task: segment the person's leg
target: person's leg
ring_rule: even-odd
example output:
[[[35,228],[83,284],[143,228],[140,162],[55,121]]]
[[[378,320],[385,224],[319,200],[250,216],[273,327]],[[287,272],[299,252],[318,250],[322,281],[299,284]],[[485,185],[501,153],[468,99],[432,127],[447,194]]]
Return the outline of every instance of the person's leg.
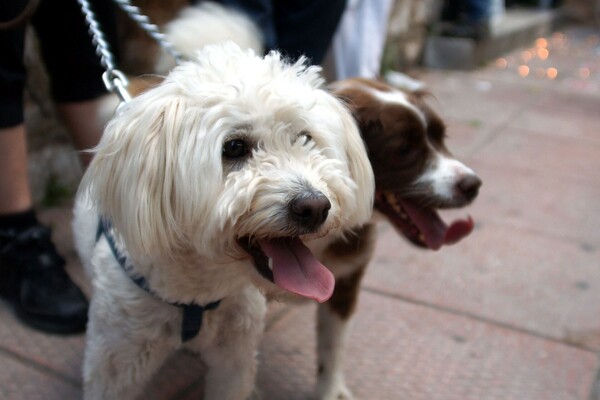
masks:
[[[25,26],[19,26],[8,30],[0,30],[0,88],[2,88],[0,92],[0,216],[12,213],[22,212],[31,208],[32,199],[28,181],[28,173],[26,136],[23,121],[23,93],[25,84],[26,72],[23,60],[24,54]],[[14,17],[26,6],[26,0],[17,0],[13,2],[2,2],[0,8],[0,15]]]
[[[441,11],[440,17],[442,21],[455,22],[459,20],[462,14],[464,14],[465,4],[465,0],[444,0]]]
[[[15,126],[6,128],[0,128],[0,216],[7,214],[21,212],[30,209],[32,205],[32,198],[28,182],[27,153],[25,129],[23,123]]]
[[[76,0],[65,0],[58,6],[54,1],[42,0],[40,7],[33,20],[34,27],[38,33],[43,58],[51,79],[52,95],[57,105],[58,113],[72,137],[74,144],[78,151],[88,150],[96,146],[101,137],[104,121],[100,121],[98,114],[100,103],[100,97],[107,92],[102,79],[105,68],[101,65],[79,5]],[[116,43],[115,9],[111,1],[93,0],[90,3],[102,30],[108,41],[118,68],[118,50]],[[91,153],[81,152],[80,157],[85,168],[91,159]]]
[[[57,253],[51,241],[50,231],[39,223],[32,208],[32,199],[28,183],[26,138],[24,125],[20,124],[12,127],[0,128],[0,297],[9,303],[17,316],[25,323],[37,329],[49,332],[66,333],[82,332],[85,328],[87,317],[87,302],[81,291],[70,279],[64,270],[65,261]]]
[[[278,48],[285,54],[293,58],[303,55],[307,56],[313,64],[319,64],[323,61],[346,5],[346,0],[287,0],[274,2],[275,22],[278,40]]]
[[[492,7],[491,0],[461,0],[461,13],[458,19],[450,25],[442,30],[442,34],[448,36],[469,38],[477,40],[483,40],[489,37],[491,29],[491,15]]]
[[[93,153],[88,151],[97,145],[103,133],[103,125],[106,121],[101,120],[99,113],[101,99],[95,99],[86,101],[65,103],[57,104],[57,111],[63,122],[71,134],[74,146],[79,152],[80,159],[85,169],[93,157]]]
[[[68,333],[84,331],[87,318],[87,302],[81,291],[70,279],[64,270],[65,261],[57,254],[50,238],[50,231],[39,223],[33,210],[27,172],[28,168],[26,138],[23,120],[23,94],[26,73],[23,63],[23,52],[25,29],[22,25],[14,29],[0,31],[0,100],[0,298],[10,304],[15,313],[24,323],[44,331]],[[3,2],[1,5],[23,3]],[[0,12],[7,11],[0,6]]]
[[[482,23],[488,23],[491,17],[492,8],[492,4],[491,0],[469,0],[466,2],[467,6],[466,12],[468,20],[475,24]]]

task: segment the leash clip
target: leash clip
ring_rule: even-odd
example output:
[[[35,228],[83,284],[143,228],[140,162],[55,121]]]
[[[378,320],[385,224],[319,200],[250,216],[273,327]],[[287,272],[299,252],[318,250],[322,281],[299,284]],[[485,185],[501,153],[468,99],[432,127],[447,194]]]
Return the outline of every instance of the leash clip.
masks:
[[[128,80],[124,74],[120,71],[116,69],[112,69],[104,72],[102,78],[107,89],[112,92],[118,95],[122,103],[127,102],[131,100],[131,95],[127,90]]]

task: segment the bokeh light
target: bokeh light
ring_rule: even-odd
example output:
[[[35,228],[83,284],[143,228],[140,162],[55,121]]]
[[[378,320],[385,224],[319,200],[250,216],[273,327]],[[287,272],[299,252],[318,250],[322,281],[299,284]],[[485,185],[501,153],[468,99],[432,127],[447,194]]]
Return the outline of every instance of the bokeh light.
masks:
[[[518,72],[521,77],[526,77],[528,76],[530,72],[530,68],[526,65],[520,65],[518,68]]]
[[[558,75],[558,71],[556,68],[550,67],[551,68],[547,68],[546,73],[547,77],[552,80],[556,78]]]
[[[548,47],[548,43],[547,39],[543,38],[538,38],[535,42],[535,46],[538,48],[546,48]]]
[[[590,69],[586,67],[583,67],[579,69],[578,73],[580,78],[584,79],[588,79],[590,77],[591,73]]]
[[[545,48],[540,48],[538,49],[537,50],[537,55],[541,60],[545,60],[548,58],[549,54],[549,50]]]

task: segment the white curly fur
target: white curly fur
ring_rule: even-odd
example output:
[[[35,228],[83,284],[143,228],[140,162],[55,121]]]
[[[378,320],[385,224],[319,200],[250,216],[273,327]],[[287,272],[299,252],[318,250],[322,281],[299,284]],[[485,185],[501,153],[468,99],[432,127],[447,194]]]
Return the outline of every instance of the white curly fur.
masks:
[[[217,310],[207,311],[201,333],[184,346],[200,354],[209,367],[205,398],[211,400],[246,399],[253,391],[256,366],[254,358],[262,330],[266,306],[262,293],[277,294],[282,291],[257,273],[248,254],[236,244],[239,237],[267,238],[294,235],[295,229],[284,213],[292,196],[308,188],[320,191],[332,202],[328,218],[317,231],[300,237],[305,241],[342,234],[370,219],[374,188],[371,168],[353,118],[340,102],[323,89],[318,67],[306,67],[304,59],[290,65],[274,51],[264,58],[230,43],[204,47],[195,59],[174,69],[162,84],[125,104],[110,122],[83,179],[75,209],[74,227],[77,249],[94,283],[84,367],[85,399],[129,399],[138,396],[145,383],[173,350],[180,348],[181,311],[165,302],[206,304],[223,298]],[[117,263],[104,237],[95,242],[99,215],[112,220],[118,250],[126,256],[135,273],[144,276],[156,297],[137,287]],[[242,139],[251,145],[250,155],[241,161],[223,158],[222,144],[233,138]]]
[[[263,53],[263,43],[261,31],[248,16],[237,10],[212,1],[204,1],[198,4],[183,8],[175,19],[164,26],[164,33],[170,42],[175,45],[178,51],[187,57],[192,57],[197,50],[204,46],[211,44],[217,44],[229,40],[234,42],[244,49],[252,49],[258,54]],[[155,73],[166,74],[175,67],[175,62],[172,56],[163,50],[160,54],[154,68]]]

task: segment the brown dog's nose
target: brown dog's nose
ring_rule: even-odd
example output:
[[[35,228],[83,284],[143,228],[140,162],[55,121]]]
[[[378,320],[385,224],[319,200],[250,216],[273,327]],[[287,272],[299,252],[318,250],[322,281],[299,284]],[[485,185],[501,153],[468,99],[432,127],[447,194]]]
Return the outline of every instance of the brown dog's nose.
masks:
[[[299,194],[291,200],[289,206],[292,216],[298,224],[310,231],[314,231],[325,222],[332,204],[323,193],[316,191],[311,191],[311,192]]]
[[[469,201],[473,200],[477,196],[482,183],[481,179],[476,175],[472,174],[468,174],[460,178],[456,185],[457,189],[464,198]]]

